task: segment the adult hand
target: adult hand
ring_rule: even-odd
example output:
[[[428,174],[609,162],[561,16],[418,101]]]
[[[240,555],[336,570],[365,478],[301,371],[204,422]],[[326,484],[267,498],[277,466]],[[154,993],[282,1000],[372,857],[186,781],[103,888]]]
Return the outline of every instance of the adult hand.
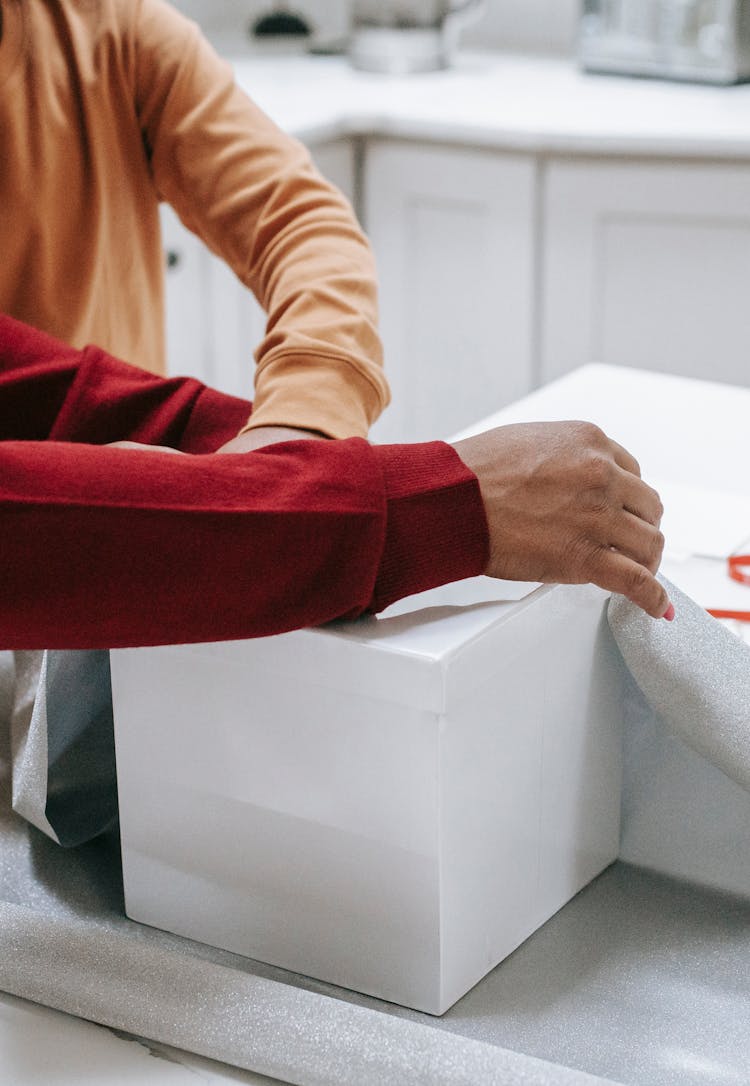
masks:
[[[256,450],[265,446],[286,441],[301,440],[328,440],[321,432],[296,428],[279,426],[260,426],[244,432],[223,445],[216,451],[220,453],[232,453],[239,454]]]
[[[655,577],[665,542],[659,529],[663,508],[658,494],[641,480],[639,464],[629,453],[590,422],[511,424],[453,444],[465,464],[477,475],[489,525],[490,557],[487,574],[503,579],[563,583],[594,583],[605,589],[622,594],[655,618],[664,616],[671,604],[665,590]]]

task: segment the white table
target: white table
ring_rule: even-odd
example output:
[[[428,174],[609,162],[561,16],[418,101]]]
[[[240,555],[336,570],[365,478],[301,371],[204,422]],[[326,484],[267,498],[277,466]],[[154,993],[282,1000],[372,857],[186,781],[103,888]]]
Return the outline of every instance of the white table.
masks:
[[[658,919],[647,913],[656,887],[666,902],[665,883],[646,880],[635,896],[643,915],[606,960],[591,945],[589,921],[580,914],[599,901],[600,921],[606,921],[606,910],[622,901],[623,918],[633,915],[631,905],[623,896],[623,877],[615,867],[551,921],[503,966],[487,979],[497,989],[508,983],[514,992],[525,983],[523,1006],[507,1029],[515,1031],[520,1050],[555,1058],[555,1030],[544,1031],[545,1014],[563,1013],[564,1002],[571,1017],[561,1044],[571,1059],[587,1051],[586,1029],[574,1029],[583,1007],[602,1006],[602,1030],[620,1036],[639,1027],[639,969],[651,987],[652,1036],[640,1035],[629,1047],[635,1068],[622,1066],[623,1082],[740,1083],[729,1067],[725,1038],[745,1036],[744,987],[732,987],[714,976],[716,964],[723,956],[728,974],[747,940],[741,902],[733,937],[712,920],[724,899],[696,891],[695,899],[706,922],[683,931],[678,926],[691,911],[685,904],[691,888],[673,884],[670,924],[660,938],[674,940],[661,973],[654,965],[660,949],[648,941]],[[747,495],[747,420],[750,416],[750,391],[609,367],[594,366],[583,369],[501,411],[489,421],[496,425],[532,419],[590,418],[639,457],[645,476],[711,491],[717,487],[739,499]],[[263,1084],[272,1080],[155,1045],[151,1056],[147,1047],[76,1019],[0,994],[0,1080],[14,1086],[102,1084],[112,1086],[135,1082],[189,1084],[196,1082]],[[746,892],[750,869],[746,846],[749,798],[728,781],[724,786],[712,776],[709,791],[696,801],[686,830],[699,854],[712,858],[716,850],[708,832],[721,833],[730,867],[709,870],[705,881],[740,880],[729,888]],[[621,1023],[606,1020],[606,1008],[622,1009],[609,983],[599,992],[586,990],[587,974],[578,974],[580,959],[574,954],[579,995],[570,983],[563,959],[572,955],[565,935],[579,918],[581,951],[592,955],[589,980],[599,971],[632,990],[633,1002]],[[561,963],[556,1006],[533,1006],[556,963],[547,948],[557,937]],[[665,1051],[658,1018],[663,1013],[665,1037],[679,1014],[684,1026],[684,1051]],[[658,843],[660,809],[653,809],[655,836],[630,842],[631,854]],[[481,985],[457,1006],[458,1016],[470,1017],[472,1004],[482,1003]],[[697,760],[680,765],[702,788],[707,768]],[[662,1073],[658,1060],[678,1060]],[[683,983],[677,987],[676,956],[683,962],[678,971]],[[701,804],[710,793],[712,810]],[[619,935],[610,933],[615,949]],[[485,1015],[483,1029],[492,1032]],[[646,1079],[633,1078],[645,1069]]]
[[[750,608],[750,589],[734,585],[727,576],[724,559],[732,552],[750,545],[750,479],[746,420],[750,417],[750,390],[714,383],[604,365],[589,365],[523,398],[463,432],[460,437],[485,428],[532,420],[546,421],[581,418],[592,421],[637,457],[644,478],[660,492],[666,508],[662,526],[667,540],[661,571],[708,609]],[[728,623],[736,634],[750,641],[750,623]]]

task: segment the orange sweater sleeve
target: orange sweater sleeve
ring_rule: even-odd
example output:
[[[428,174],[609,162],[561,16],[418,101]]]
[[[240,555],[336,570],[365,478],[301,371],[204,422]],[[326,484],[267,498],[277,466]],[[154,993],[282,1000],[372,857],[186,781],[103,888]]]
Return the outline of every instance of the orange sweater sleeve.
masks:
[[[158,194],[175,208],[182,221],[230,265],[268,313],[266,334],[256,353],[255,405],[248,427],[283,425],[319,430],[331,437],[363,436],[389,399],[378,334],[375,271],[371,251],[346,199],[319,175],[303,145],[285,134],[236,86],[230,66],[218,57],[195,25],[161,0],[139,0],[134,9],[135,101]]]

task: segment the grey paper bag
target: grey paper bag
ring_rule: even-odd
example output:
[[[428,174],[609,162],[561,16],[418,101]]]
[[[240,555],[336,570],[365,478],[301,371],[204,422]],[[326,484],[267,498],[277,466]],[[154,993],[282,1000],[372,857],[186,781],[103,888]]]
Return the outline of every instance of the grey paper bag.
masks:
[[[41,652],[15,652],[16,684],[11,726],[13,806],[17,813],[65,848],[78,845],[113,827],[117,819],[117,797],[109,658],[107,651],[51,651]]]

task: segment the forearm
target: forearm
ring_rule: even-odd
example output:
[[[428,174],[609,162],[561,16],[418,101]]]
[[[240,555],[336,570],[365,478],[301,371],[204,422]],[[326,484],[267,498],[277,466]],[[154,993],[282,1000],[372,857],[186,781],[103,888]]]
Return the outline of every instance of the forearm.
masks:
[[[369,245],[344,198],[317,174],[305,155],[299,159],[290,143],[259,223],[260,239],[245,278],[268,313],[267,333],[256,351],[255,406],[247,428],[263,425],[284,425],[319,430],[330,437],[365,436],[389,399],[382,367],[382,349],[377,329],[378,315],[375,265]]]
[[[162,0],[144,0],[134,26],[136,105],[157,189],[175,208],[183,221],[231,266],[268,312],[267,332],[257,351],[256,403],[249,427],[276,425],[318,430],[331,437],[363,436],[388,400],[378,333],[375,269],[370,248],[346,199],[320,176],[303,146],[285,134],[235,85],[230,67],[218,58],[194,27]]]
[[[238,638],[269,634],[383,607],[397,597],[484,570],[487,546],[486,525],[477,480],[450,447],[442,444],[372,447],[363,440],[286,442],[240,455],[211,455],[230,438],[252,405],[187,379],[166,380],[143,372],[92,347],[80,353],[20,323],[0,316],[0,436],[14,439],[0,442],[0,646],[8,648],[86,648]],[[194,456],[98,447],[121,440],[169,446]]]
[[[0,646],[6,648],[91,648],[243,638],[272,634],[380,609],[401,596],[483,571],[487,560],[486,525],[476,480],[451,448],[442,444],[372,447],[358,438],[340,442],[293,442],[238,456],[182,456],[60,443],[0,443],[0,529],[4,541],[0,580]]]
[[[53,441],[104,444],[125,440],[151,445],[169,445],[184,452],[211,453],[234,437],[251,410],[251,403],[216,391],[192,378],[165,378],[140,370],[93,346],[80,351],[28,325],[0,314],[0,441]]]

